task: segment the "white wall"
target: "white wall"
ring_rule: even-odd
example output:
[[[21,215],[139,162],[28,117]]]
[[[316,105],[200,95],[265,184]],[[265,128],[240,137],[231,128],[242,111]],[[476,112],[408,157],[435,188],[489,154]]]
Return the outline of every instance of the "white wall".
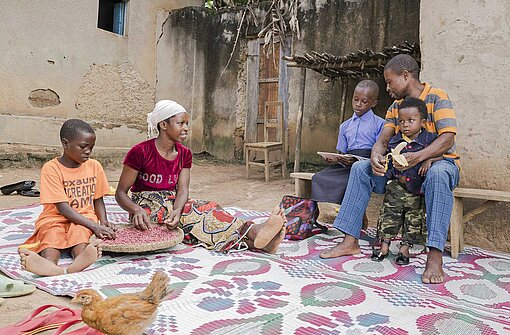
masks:
[[[458,151],[461,156],[462,174],[462,185],[510,191],[510,147],[509,142],[510,120],[510,96],[509,92],[510,76],[510,1],[504,0],[423,0],[421,4],[421,20],[420,31],[422,51],[422,79],[447,91],[454,104],[458,120]]]

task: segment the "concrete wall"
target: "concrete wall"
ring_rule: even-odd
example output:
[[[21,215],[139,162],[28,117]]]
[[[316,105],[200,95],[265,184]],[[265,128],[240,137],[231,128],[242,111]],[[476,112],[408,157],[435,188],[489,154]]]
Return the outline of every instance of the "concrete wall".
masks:
[[[461,185],[465,186],[510,191],[510,148],[508,144],[510,95],[508,93],[508,84],[510,80],[510,2],[502,0],[424,0],[421,4],[421,11],[422,79],[447,91],[454,104],[458,120],[458,131],[457,142],[462,166]],[[510,227],[509,223],[510,207],[505,204],[498,204],[496,208],[480,215],[466,225],[466,242],[477,245],[483,244],[496,249],[510,251]]]
[[[94,123],[98,132],[97,146],[108,147],[127,147],[145,138],[145,115],[153,108],[156,76],[155,64],[156,60],[157,14],[160,10],[171,10],[186,5],[201,4],[203,1],[165,0],[145,0],[127,1],[126,36],[121,36],[97,28],[98,0],[77,1],[51,0],[29,1],[5,0],[0,3],[0,43],[2,50],[0,57],[0,72],[2,76],[0,83],[0,143],[24,143],[40,145],[58,145],[58,130],[63,120],[72,117],[78,117]]]
[[[221,76],[233,47],[242,11],[222,11],[215,13],[202,8],[186,8],[171,12],[164,25],[164,30],[158,44],[156,98],[172,97],[181,102],[192,111],[192,126],[191,145],[194,152],[205,150],[216,156],[228,159],[237,158],[240,144],[239,137],[244,131],[241,119],[245,118],[247,107],[243,102],[248,94],[245,82],[251,80],[245,70],[247,57],[246,30],[244,26],[230,65]],[[289,46],[297,54],[307,51],[326,52],[339,55],[369,47],[375,50],[407,41],[416,43],[419,38],[419,0],[339,0],[335,1],[303,0],[301,4],[300,17],[302,40],[294,39]],[[303,160],[321,160],[315,152],[335,149],[339,123],[342,86],[340,82],[326,83],[323,76],[309,70],[306,83],[305,112],[303,127]],[[288,103],[289,152],[294,154],[295,126],[301,77],[299,69],[288,69],[288,97],[283,97]],[[382,116],[390,102],[389,97],[382,89],[379,105],[375,110]],[[349,83],[346,119],[352,115],[351,98],[356,81],[352,79]],[[252,26],[248,29],[248,38],[254,38],[259,29]],[[264,13],[263,8],[256,12],[261,19]],[[383,79],[378,79],[380,85],[384,88]]]
[[[189,144],[194,152],[206,151],[222,158],[233,159],[234,131],[236,127],[238,73],[244,62],[240,57],[240,53],[236,52],[230,66],[222,73],[227,63],[234,44],[237,26],[241,16],[241,12],[227,11],[218,14],[202,7],[189,7],[171,12],[164,24],[163,32],[158,42],[157,51],[157,76],[156,99],[171,98],[182,104],[191,113],[191,131]]]

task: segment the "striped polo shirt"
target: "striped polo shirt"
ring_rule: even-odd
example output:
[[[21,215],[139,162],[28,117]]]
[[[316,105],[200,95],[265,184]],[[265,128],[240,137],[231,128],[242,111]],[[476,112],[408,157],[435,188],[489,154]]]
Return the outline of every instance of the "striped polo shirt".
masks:
[[[443,90],[433,87],[426,83],[425,84],[425,88],[418,98],[425,102],[428,112],[428,118],[425,127],[427,131],[440,135],[447,132],[457,134],[456,118],[452,103],[447,95]],[[392,127],[395,131],[395,135],[399,131],[398,120],[398,115],[399,105],[402,100],[395,100],[388,109],[386,115],[385,123],[384,127]],[[456,145],[454,139],[454,144],[444,155],[445,158],[452,158],[458,160],[459,158],[456,152]]]

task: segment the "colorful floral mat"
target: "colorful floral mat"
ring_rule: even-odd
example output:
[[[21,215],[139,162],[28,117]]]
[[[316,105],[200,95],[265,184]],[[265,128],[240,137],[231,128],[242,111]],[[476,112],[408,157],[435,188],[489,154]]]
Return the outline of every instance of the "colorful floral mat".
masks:
[[[226,255],[182,245],[162,252],[137,255],[125,255],[107,254],[91,268],[80,273],[48,278],[40,278],[20,269],[16,247],[30,235],[34,227],[33,223],[41,210],[40,205],[10,210],[0,211],[0,270],[11,277],[25,280],[54,295],[72,295],[81,288],[94,288],[106,296],[142,290],[157,269],[164,269],[170,276],[174,292],[159,308],[157,319],[147,334],[396,334],[510,334],[510,255],[489,252],[476,248],[466,248],[457,261],[445,255],[446,282],[439,285],[423,285],[419,279],[425,265],[425,256],[420,254],[413,258],[409,266],[395,266],[392,256],[380,263],[370,261],[369,237],[365,236],[361,243],[363,255],[322,261],[318,256],[321,250],[331,247],[343,237],[336,231],[330,230],[328,235],[322,234],[301,242],[284,241],[277,256],[245,251]],[[107,204],[111,222],[127,222],[127,215],[109,197]],[[231,212],[244,218],[262,220],[267,214],[231,208]]]

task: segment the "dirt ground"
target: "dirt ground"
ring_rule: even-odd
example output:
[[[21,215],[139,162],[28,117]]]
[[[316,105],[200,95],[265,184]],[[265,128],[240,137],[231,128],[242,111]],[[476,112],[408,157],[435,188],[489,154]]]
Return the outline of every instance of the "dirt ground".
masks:
[[[262,173],[257,177],[246,180],[244,166],[214,162],[206,160],[196,161],[192,169],[191,178],[190,197],[197,199],[213,200],[224,206],[233,206],[262,211],[266,211],[278,204],[284,194],[293,194],[294,186],[290,179],[283,180],[275,174],[275,179],[267,183],[263,179]],[[47,304],[56,304],[78,308],[70,304],[70,298],[53,296],[40,290],[36,291],[28,296],[5,299],[0,309],[0,327],[17,321],[39,306]],[[0,186],[23,180],[37,180],[36,189],[39,185],[39,168],[10,168],[8,169],[0,169]],[[4,196],[0,194],[0,209],[7,209],[37,203],[39,198],[31,198],[15,195]],[[325,222],[332,222],[335,216],[334,205],[326,204],[320,204],[321,214],[318,221]],[[369,220],[371,225],[375,225],[378,208],[381,198],[374,197],[369,210]],[[121,172],[120,168],[107,168],[106,173],[111,185],[115,187]],[[40,334],[50,334],[50,331]]]

